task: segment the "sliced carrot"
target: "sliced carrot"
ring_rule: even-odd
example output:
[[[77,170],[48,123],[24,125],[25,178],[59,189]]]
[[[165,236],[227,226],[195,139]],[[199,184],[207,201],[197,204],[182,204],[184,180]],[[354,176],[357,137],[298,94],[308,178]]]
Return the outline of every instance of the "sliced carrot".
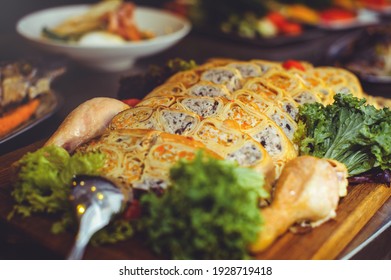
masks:
[[[0,136],[3,136],[10,132],[26,121],[31,118],[31,117],[36,111],[40,103],[38,99],[33,99],[27,103],[18,107],[2,117],[0,117]]]

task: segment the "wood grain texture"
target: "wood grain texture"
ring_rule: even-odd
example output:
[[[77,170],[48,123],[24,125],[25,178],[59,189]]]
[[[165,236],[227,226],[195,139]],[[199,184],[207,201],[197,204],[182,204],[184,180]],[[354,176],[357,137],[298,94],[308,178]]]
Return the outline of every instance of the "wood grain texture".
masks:
[[[337,217],[333,220],[329,221],[305,234],[295,234],[288,232],[282,236],[266,251],[253,257],[260,259],[335,259],[339,254],[376,212],[391,196],[391,188],[378,184],[363,184],[349,187],[348,195],[340,201],[337,211]],[[0,157],[0,220],[4,221],[11,227],[42,246],[46,250],[65,258],[73,244],[74,234],[68,233],[54,235],[49,232],[54,217],[36,215],[28,218],[16,217],[8,221],[7,216],[12,209],[13,201],[10,195],[12,188],[12,164],[28,151],[34,151],[45,142],[41,141],[34,144]],[[130,240],[113,245],[97,247],[88,246],[85,256],[86,259],[159,259],[160,257],[151,253],[144,244],[142,237],[136,236]]]

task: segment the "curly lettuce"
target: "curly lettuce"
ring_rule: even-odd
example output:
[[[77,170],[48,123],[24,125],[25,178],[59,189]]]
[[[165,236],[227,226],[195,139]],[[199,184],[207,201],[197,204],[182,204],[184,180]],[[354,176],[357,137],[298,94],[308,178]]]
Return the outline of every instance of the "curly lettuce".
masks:
[[[15,200],[15,204],[12,212],[10,213],[9,218],[16,214],[19,214],[25,217],[40,213],[54,214],[60,218],[52,224],[52,233],[59,233],[71,228],[75,230],[77,227],[77,222],[69,199],[72,178],[76,175],[101,175],[101,169],[105,163],[105,156],[100,153],[76,153],[71,155],[63,148],[56,146],[47,146],[25,155],[15,164],[17,175],[16,181],[12,195]],[[123,240],[132,235],[133,232],[130,223],[119,220],[114,222],[106,228],[99,232],[94,237],[93,242],[98,244],[105,243],[112,243],[121,240]]]
[[[145,194],[141,199],[143,214],[139,226],[144,230],[151,248],[158,254],[175,259],[244,259],[249,258],[247,247],[250,243],[255,241],[262,226],[262,221],[258,203],[259,199],[268,195],[262,188],[264,179],[262,175],[250,169],[242,168],[231,162],[208,158],[198,154],[194,160],[189,162],[183,160],[171,169],[170,175],[172,183],[166,192],[160,197],[152,193]]]
[[[391,112],[388,108],[378,109],[370,105],[365,104],[366,100],[357,98],[349,94],[335,94],[335,103],[325,106],[319,103],[307,104],[301,106],[299,114],[299,128],[295,136],[296,142],[298,143],[301,154],[307,154],[322,158],[329,158],[334,159],[345,164],[348,168],[349,176],[354,176],[378,168],[382,170],[386,170],[391,168]]]

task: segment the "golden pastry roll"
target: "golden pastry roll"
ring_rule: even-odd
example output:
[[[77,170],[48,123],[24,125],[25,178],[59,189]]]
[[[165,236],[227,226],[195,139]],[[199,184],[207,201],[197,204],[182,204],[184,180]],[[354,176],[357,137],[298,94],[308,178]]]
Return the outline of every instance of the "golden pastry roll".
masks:
[[[297,123],[286,113],[281,109],[276,106],[274,107],[270,107],[266,110],[265,114],[279,126],[287,137],[292,141],[294,137],[294,135],[297,129]]]
[[[206,97],[204,96],[213,97],[223,97],[229,99],[231,98],[231,94],[227,87],[225,85],[217,84],[213,83],[209,81],[201,81],[189,88],[188,87],[187,91],[183,94],[187,96]]]
[[[332,88],[335,93],[345,92],[345,93],[349,92],[355,96],[359,98],[363,98],[363,92],[361,84],[356,75],[347,70],[341,68],[333,67],[317,67],[312,70],[313,75],[320,78],[325,82],[327,86]]]
[[[242,87],[241,83],[242,77],[240,73],[237,69],[228,67],[214,67],[216,68],[212,68],[205,71],[201,74],[201,80],[204,81],[208,81],[214,83],[214,84],[225,85],[230,92],[232,92]]]
[[[288,96],[281,96],[275,99],[271,99],[265,95],[256,93],[247,89],[242,89],[237,91],[233,94],[233,98],[262,113],[266,112],[268,108],[276,106],[280,108],[294,119],[296,119],[298,112],[298,104],[294,100],[294,99]]]
[[[255,64],[261,68],[262,72],[262,73],[266,73],[267,71],[275,69],[278,70],[283,70],[283,68],[281,65],[281,63],[277,62],[270,61],[258,59],[252,59],[254,60],[250,60],[250,62]]]
[[[196,114],[202,118],[214,117],[220,115],[227,101],[226,99],[215,97],[216,98],[208,97],[196,97],[190,96],[188,97],[181,97],[177,98],[175,105],[179,105],[185,110],[192,112]]]
[[[136,106],[137,107],[143,106],[145,107],[149,107],[153,108],[161,106],[169,107],[174,103],[176,102],[176,96],[172,95],[163,95],[161,96],[155,96],[147,98],[145,98],[139,102]]]
[[[184,110],[177,110],[172,108],[168,108],[160,107],[156,111],[157,120],[162,131],[173,134],[184,135],[188,135],[192,133],[196,128],[201,121],[200,117],[196,114],[192,112]]]
[[[261,67],[254,63],[248,62],[241,62],[237,61],[239,62],[232,62],[226,65],[226,67],[228,67],[237,69],[240,73],[243,79],[258,77],[262,76],[263,72],[261,68]]]
[[[293,119],[291,120],[297,120],[299,111],[299,105],[293,98],[293,97],[287,95],[278,99],[277,102],[279,105],[278,107],[282,109],[282,111],[288,115]]]
[[[319,77],[315,76],[313,70],[315,68],[311,68],[312,71],[303,71],[295,69],[288,70],[290,74],[292,74],[300,79],[306,88],[312,90],[327,90],[327,86],[324,80]]]
[[[264,115],[258,113],[255,109],[250,107],[243,103],[237,100],[230,102],[226,103],[221,113],[218,117],[222,120],[231,120],[236,122],[239,126],[242,131],[246,131],[259,125],[263,121]]]
[[[262,145],[271,157],[276,165],[282,165],[294,158],[299,154],[290,140],[285,134],[280,127],[279,127],[269,118],[265,117],[261,123],[255,127],[246,131],[252,138]]]
[[[126,110],[115,116],[109,126],[109,129],[115,130],[116,129],[133,129],[137,128],[144,129],[152,129],[174,134],[185,135],[193,131],[200,121],[200,117],[192,112],[184,110],[178,110],[171,108],[161,106],[156,108],[146,107],[137,107]],[[138,117],[142,115],[144,117]]]
[[[242,89],[246,89],[254,92],[262,96],[265,96],[272,100],[282,96],[286,93],[281,89],[274,86],[268,81],[264,78],[262,77],[258,77],[256,78],[252,78],[247,80],[244,84],[242,88]]]
[[[200,75],[197,71],[193,70],[188,70],[184,71],[181,71],[177,73],[170,77],[167,81],[167,83],[177,83],[179,82],[183,84],[186,88],[190,87],[195,84],[200,80]]]
[[[150,129],[161,130],[160,124],[157,122],[155,114],[155,109],[151,107],[143,106],[140,106],[128,109],[116,115],[111,121],[109,125],[109,130],[126,129],[137,129],[135,128],[144,129]]]
[[[154,132],[150,130],[141,130],[137,129],[131,130],[124,130],[120,129],[118,130],[108,131],[101,136],[90,141],[76,148],[78,152],[102,152],[105,156],[105,162],[102,173],[106,177],[116,183],[122,190],[129,200],[132,198],[132,194],[131,190],[133,183],[140,179],[144,169],[144,164],[145,158],[155,137]]]
[[[179,96],[183,95],[186,90],[186,88],[184,84],[180,82],[167,82],[162,85],[156,88],[152,91],[146,95],[144,99],[157,96],[161,97],[164,96]]]
[[[239,101],[227,103],[227,104],[222,115],[218,116],[221,120],[231,120],[235,122],[243,132],[247,133],[255,140],[263,146],[275,162],[281,160],[286,161],[292,157],[291,155],[297,155],[297,154],[292,143],[285,133],[276,123],[265,114],[253,110]]]
[[[347,79],[347,76],[343,75],[340,75],[336,68],[332,67],[317,67],[308,72],[310,74],[324,81],[327,86],[327,89],[320,92],[325,93],[326,97],[323,103],[328,104],[333,103],[333,96],[337,93],[352,93],[353,95],[357,95],[354,92],[353,87],[350,86]]]
[[[165,107],[169,107],[173,109],[180,110],[187,110],[195,113],[201,117],[210,117],[215,115],[219,113],[227,101],[225,99],[217,97],[214,98],[210,97],[206,97],[186,96],[182,97],[174,96],[165,96],[163,97],[157,96],[145,99],[138,103],[136,107],[147,107],[152,108]]]
[[[272,159],[264,147],[247,134],[241,131],[235,122],[228,120],[223,121],[217,118],[207,118],[201,122],[195,131],[189,136],[201,142],[209,149],[215,152],[224,159],[236,161],[239,165],[251,168],[263,173],[269,189],[275,178],[275,168]]]
[[[258,111],[263,112],[268,108],[271,106],[276,106],[277,104],[276,100],[275,99],[271,99],[266,95],[262,93],[257,93],[251,90],[247,89],[241,89],[239,90],[234,92],[232,96],[233,99],[241,102],[247,106],[253,108]]]
[[[322,99],[321,98],[322,94],[311,90],[305,89],[304,90],[300,90],[296,92],[292,93],[292,97],[295,101],[297,104],[302,105],[308,103],[312,103],[319,102],[317,103],[329,104],[327,103],[323,103]]]
[[[238,100],[232,102],[228,102],[224,108],[222,114],[217,117],[223,120],[227,119],[235,121],[239,126],[242,131],[246,132],[252,129],[260,126],[263,122],[271,120],[275,125],[279,127],[286,136],[291,140],[293,139],[293,136],[297,128],[296,122],[287,114],[281,109],[276,106],[271,106],[266,109],[264,113],[253,108],[243,103]]]
[[[299,78],[285,70],[283,71],[273,69],[268,71],[261,77],[264,79],[272,85],[277,88],[282,90],[287,94],[305,87],[301,80]]]

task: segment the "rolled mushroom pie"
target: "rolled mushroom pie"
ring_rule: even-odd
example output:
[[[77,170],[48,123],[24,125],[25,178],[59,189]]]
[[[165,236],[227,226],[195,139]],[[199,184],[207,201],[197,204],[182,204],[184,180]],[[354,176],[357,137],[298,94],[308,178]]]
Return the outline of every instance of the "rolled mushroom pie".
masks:
[[[163,84],[152,91],[134,108],[129,108],[117,100],[95,99],[79,106],[64,122],[48,143],[65,146],[71,153],[76,146],[79,151],[100,151],[108,156],[105,168],[108,177],[118,183],[131,195],[131,187],[137,187],[146,189],[166,187],[168,178],[168,170],[178,158],[192,158],[197,149],[204,149],[206,153],[218,158],[236,161],[239,165],[252,168],[264,174],[266,179],[266,188],[270,190],[273,181],[278,178],[284,165],[297,157],[298,153],[292,141],[297,127],[298,106],[307,103],[320,102],[326,105],[332,102],[335,93],[349,91],[357,97],[365,96],[357,78],[348,71],[332,67],[314,67],[310,64],[302,62],[303,69],[284,69],[281,63],[261,60],[242,61],[221,58],[212,60],[191,70],[183,71],[172,76]],[[388,103],[378,98],[368,98],[369,102],[380,108]],[[96,116],[97,121],[90,121],[91,116]]]

